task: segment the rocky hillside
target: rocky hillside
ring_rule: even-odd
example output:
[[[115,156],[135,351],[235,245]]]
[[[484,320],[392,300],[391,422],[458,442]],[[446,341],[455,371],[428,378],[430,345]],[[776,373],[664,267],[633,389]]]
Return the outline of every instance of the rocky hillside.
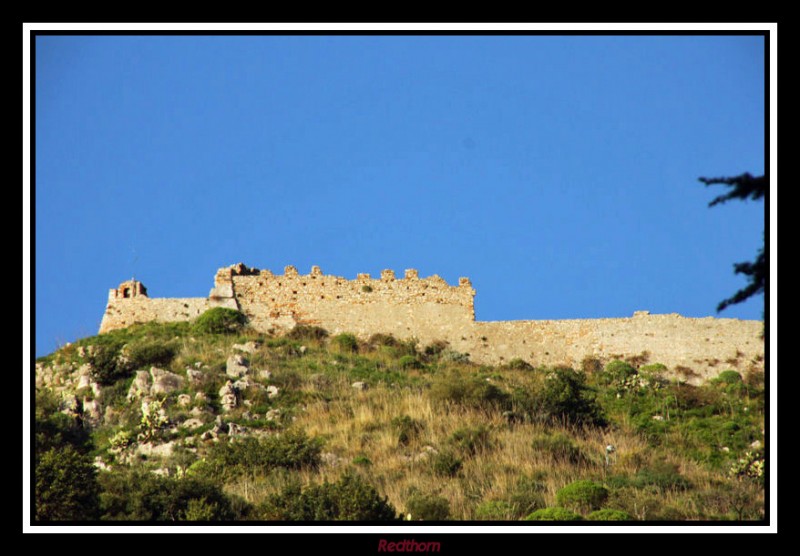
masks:
[[[579,369],[533,368],[518,359],[499,367],[477,366],[442,342],[424,346],[379,334],[362,343],[349,333],[331,337],[321,328],[299,327],[283,338],[249,332],[240,313],[216,308],[191,323],[139,325],[78,341],[36,361],[36,520],[438,520],[762,520],[764,513],[764,389],[758,362],[725,371],[714,381],[698,386],[665,374],[664,366],[641,356],[628,361],[584,360]]]

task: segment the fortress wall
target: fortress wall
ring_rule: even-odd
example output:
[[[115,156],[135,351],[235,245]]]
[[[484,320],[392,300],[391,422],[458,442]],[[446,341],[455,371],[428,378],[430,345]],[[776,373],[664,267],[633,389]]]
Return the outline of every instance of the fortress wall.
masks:
[[[452,342],[453,349],[470,353],[471,360],[479,363],[494,364],[507,362],[514,358],[520,358],[534,365],[567,365],[579,368],[584,357],[594,357],[605,361],[648,353],[648,363],[662,363],[672,370],[679,366],[687,367],[698,374],[697,380],[714,376],[727,369],[747,370],[751,365],[763,370],[764,345],[761,322],[712,318],[686,318],[677,314],[651,315],[642,312],[628,318],[543,321],[477,322],[469,341]]]
[[[151,298],[144,296],[140,296],[129,298],[119,298],[112,295],[109,299],[106,311],[101,322],[99,333],[103,333],[115,329],[124,328],[133,324],[153,321],[162,322],[187,321],[195,318],[201,314],[210,306],[207,298]],[[112,294],[116,290],[111,290]]]
[[[471,324],[474,319],[473,301],[474,291],[466,278],[457,286],[451,286],[438,276],[420,279],[415,271],[407,271],[405,278],[397,279],[392,271],[383,271],[381,278],[374,279],[363,273],[355,280],[322,274],[316,266],[309,275],[301,275],[292,267],[288,267],[283,275],[275,275],[268,271],[247,275],[232,275],[231,279],[233,292],[241,310],[249,317],[251,326],[262,331],[286,329],[298,324],[322,326],[331,333],[350,332],[364,337],[377,332],[391,333],[400,338],[414,337],[435,339],[444,335],[448,336]]]

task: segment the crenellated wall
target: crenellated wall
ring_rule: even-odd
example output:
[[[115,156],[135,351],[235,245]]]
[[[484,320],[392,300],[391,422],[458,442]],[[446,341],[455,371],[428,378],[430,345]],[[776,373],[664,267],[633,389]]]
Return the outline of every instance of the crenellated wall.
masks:
[[[315,265],[309,274],[300,274],[294,266],[287,266],[281,276],[239,264],[218,270],[208,298],[165,299],[149,298],[143,285],[135,281],[124,282],[109,294],[109,301],[100,329],[101,333],[138,322],[192,320],[210,307],[226,307],[240,310],[248,317],[250,326],[261,332],[282,333],[299,324],[322,326],[332,334],[350,332],[365,339],[375,333],[387,333],[403,339],[414,337],[423,345],[439,340],[448,342],[452,350],[469,354],[471,361],[484,364],[500,364],[519,358],[535,365],[563,365],[579,366],[584,358],[592,357],[604,360],[636,356],[641,360],[663,363],[672,369],[683,366],[697,374],[691,380],[698,381],[730,368],[763,367],[762,322],[711,318],[686,318],[677,314],[655,315],[640,310],[631,318],[537,321],[475,322],[474,291],[468,278],[460,278],[458,286],[451,286],[439,276],[420,278],[416,270],[407,270],[402,278],[390,270],[383,271],[378,279],[361,273],[355,280],[325,274]]]

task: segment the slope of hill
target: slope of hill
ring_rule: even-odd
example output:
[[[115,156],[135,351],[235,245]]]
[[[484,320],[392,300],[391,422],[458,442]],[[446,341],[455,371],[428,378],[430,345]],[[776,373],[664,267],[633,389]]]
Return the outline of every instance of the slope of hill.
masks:
[[[298,327],[286,336],[275,337],[250,331],[235,310],[214,309],[193,322],[137,325],[75,342],[36,362],[35,512],[38,521],[61,520],[447,520],[758,520],[764,517],[764,397],[762,361],[731,360],[717,379],[701,385],[689,384],[689,376],[666,376],[664,367],[642,355],[626,361],[583,360],[579,368],[534,368],[519,359],[502,366],[476,365],[444,343],[424,345],[377,334],[365,342],[348,333],[331,337],[322,328]]]

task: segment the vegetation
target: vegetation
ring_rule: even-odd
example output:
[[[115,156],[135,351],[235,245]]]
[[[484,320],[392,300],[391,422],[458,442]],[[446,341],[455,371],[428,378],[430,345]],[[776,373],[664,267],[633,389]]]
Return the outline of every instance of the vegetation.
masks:
[[[246,322],[246,316],[237,310],[219,307],[206,311],[195,320],[193,327],[193,331],[198,334],[232,334],[240,331],[244,326]]]
[[[583,360],[580,369],[534,367],[518,360],[499,367],[479,366],[453,355],[445,344],[422,347],[414,340],[401,341],[389,335],[375,335],[363,343],[350,334],[330,335],[320,327],[299,327],[283,338],[258,334],[244,327],[235,332],[198,332],[196,323],[162,324],[151,323],[81,340],[41,360],[48,372],[60,374],[55,386],[37,391],[35,430],[35,516],[39,521],[84,520],[212,521],[217,520],[484,520],[491,521],[578,520],[763,520],[766,467],[763,432],[765,399],[762,372],[740,365],[697,387],[657,362]],[[235,345],[250,341],[257,347],[247,355],[251,372],[237,392],[235,405],[223,412],[220,390],[227,382],[226,362]],[[140,399],[127,399],[135,371],[157,365],[185,378],[181,386]],[[95,385],[77,387],[78,369],[88,363]],[[83,409],[83,400],[102,403],[100,419]],[[353,388],[355,381],[367,384],[366,390]]]

